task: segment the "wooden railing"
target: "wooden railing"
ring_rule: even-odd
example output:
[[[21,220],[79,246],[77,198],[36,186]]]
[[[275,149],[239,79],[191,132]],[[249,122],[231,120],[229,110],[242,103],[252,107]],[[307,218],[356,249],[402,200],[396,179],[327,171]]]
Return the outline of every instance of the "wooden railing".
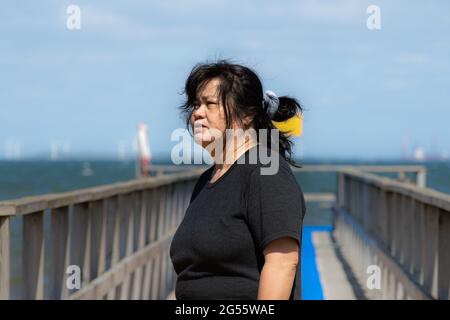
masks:
[[[201,171],[195,170],[188,172],[181,172],[154,178],[147,178],[58,194],[30,197],[17,200],[0,202],[0,299],[10,299],[11,287],[11,247],[16,238],[22,242],[20,247],[22,272],[20,279],[22,290],[19,298],[24,299],[165,299],[173,289],[176,275],[170,267],[169,246],[175,230],[182,218],[189,201],[193,186]],[[68,266],[80,267],[82,277],[80,290],[67,288]],[[17,237],[12,237],[11,226],[12,221],[22,218],[22,233]],[[46,231],[47,221],[49,226]]]
[[[329,165],[326,164],[322,165],[305,165],[300,168],[291,167],[294,172],[337,172],[341,170],[350,169],[356,169],[363,172],[380,173],[395,173],[397,176],[397,180],[405,182],[413,183],[420,187],[426,187],[426,169],[424,166],[416,165]],[[413,180],[407,179],[407,174],[414,174]]]
[[[371,266],[379,267],[381,279],[381,288],[371,288],[370,293],[374,299],[449,299],[450,281],[450,195],[383,177],[353,169],[346,168],[338,171],[337,202],[335,208],[334,234],[344,256],[362,285],[366,287],[366,281],[373,271],[367,268]]]
[[[419,165],[343,165],[319,164],[321,165],[304,165],[300,168],[297,168],[291,165],[291,169],[295,172],[303,172],[301,173],[310,172],[336,172],[342,169],[357,169],[364,172],[383,173],[395,173],[397,176],[397,180],[407,182],[412,182],[416,184],[420,187],[426,187],[426,167]],[[205,170],[210,166],[204,165],[185,165],[181,166],[171,165],[158,165],[153,164],[149,169],[158,176],[164,173],[169,173],[178,172],[181,170]],[[407,176],[409,174],[414,174],[413,181],[410,181]]]

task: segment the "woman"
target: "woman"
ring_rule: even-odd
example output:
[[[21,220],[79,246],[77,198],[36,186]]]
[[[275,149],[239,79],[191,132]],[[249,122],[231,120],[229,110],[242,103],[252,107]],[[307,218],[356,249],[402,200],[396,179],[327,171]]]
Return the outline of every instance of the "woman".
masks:
[[[274,123],[286,121],[301,114],[302,109],[295,99],[287,97],[278,97],[272,92],[263,93],[262,84],[255,72],[246,67],[222,60],[216,63],[200,64],[194,67],[186,82],[185,91],[187,99],[182,108],[187,120],[187,125],[193,128],[195,141],[210,151],[215,164],[203,173],[195,185],[187,211],[173,238],[170,249],[170,256],[177,275],[175,294],[177,299],[301,299],[301,235],[303,219],[306,210],[302,190],[295,180],[289,165],[294,163],[291,158],[291,144],[288,133],[276,130]],[[268,167],[262,156],[268,154],[274,163],[278,163],[277,170],[263,174],[263,169]],[[257,134],[236,135],[230,143],[229,130],[252,132]],[[277,135],[263,134],[268,131]],[[217,147],[210,148],[215,142]]]

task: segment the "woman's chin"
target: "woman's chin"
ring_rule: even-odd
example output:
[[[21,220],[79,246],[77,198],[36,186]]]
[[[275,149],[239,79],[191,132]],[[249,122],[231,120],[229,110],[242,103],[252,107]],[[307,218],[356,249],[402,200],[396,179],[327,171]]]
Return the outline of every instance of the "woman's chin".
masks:
[[[196,144],[201,145],[203,147],[207,146],[208,145],[212,142],[206,139],[205,139],[204,135],[200,134],[195,134],[194,136],[194,140]]]
[[[201,146],[205,149],[209,146],[215,141],[207,139],[208,140],[203,137],[198,137],[194,136],[194,139],[195,143]]]

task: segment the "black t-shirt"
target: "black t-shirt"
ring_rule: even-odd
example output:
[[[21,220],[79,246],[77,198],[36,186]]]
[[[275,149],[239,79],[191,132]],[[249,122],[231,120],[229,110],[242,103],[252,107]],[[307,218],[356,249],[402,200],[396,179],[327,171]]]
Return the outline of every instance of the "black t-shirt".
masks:
[[[256,163],[250,163],[249,149],[214,183],[210,182],[213,166],[203,173],[195,185],[190,204],[182,221],[174,235],[170,248],[170,255],[177,277],[175,295],[177,299],[257,299],[260,275],[264,262],[263,248],[271,241],[286,236],[296,239],[299,244],[299,262],[290,299],[301,300],[301,248],[302,224],[306,209],[302,190],[296,181],[288,163],[278,153],[279,169],[274,175],[261,175],[261,168],[271,166],[262,164],[258,155]],[[262,147],[264,153],[267,149],[258,145],[258,151]],[[243,156],[246,164],[241,164]]]

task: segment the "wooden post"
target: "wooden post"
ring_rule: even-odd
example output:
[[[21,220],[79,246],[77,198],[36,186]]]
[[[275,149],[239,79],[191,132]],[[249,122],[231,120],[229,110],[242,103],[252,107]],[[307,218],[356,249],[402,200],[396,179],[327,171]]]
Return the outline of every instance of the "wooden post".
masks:
[[[422,264],[424,272],[424,282],[423,284],[426,289],[426,291],[430,293],[430,295],[437,299],[438,297],[437,283],[438,269],[438,254],[439,220],[439,210],[437,210],[433,207],[429,206],[426,206],[425,217],[425,233],[424,231],[425,239],[425,253],[422,258],[423,260]]]
[[[379,195],[379,211],[377,217],[378,215],[378,223],[380,230],[381,231],[377,234],[381,241],[386,244],[388,243],[388,216],[387,199],[387,195],[385,190],[381,188],[378,189]]]
[[[159,207],[158,217],[157,234],[157,239],[163,238],[164,233],[164,229],[166,217],[165,212],[166,214],[167,202],[166,204],[167,198],[167,190],[166,186],[160,187],[160,191],[159,198],[160,196]],[[155,259],[155,263],[156,265],[155,269],[156,275],[155,284],[154,282],[156,292],[155,299],[162,299],[162,295],[161,293],[163,288],[163,284],[162,275],[164,271],[163,269],[162,252],[160,251],[157,255]]]
[[[137,200],[139,204],[138,207],[138,228],[139,226],[138,233],[138,246],[137,250],[143,249],[145,245],[146,235],[146,227],[147,207],[146,194],[143,190],[137,194],[138,196]],[[140,299],[142,295],[143,283],[142,284],[143,278],[143,273],[144,271],[142,267],[135,271],[133,284],[133,288],[132,299],[135,300]]]
[[[105,222],[106,215],[105,213],[104,202],[105,201],[101,200],[90,202],[89,213],[89,219],[91,223],[91,233],[90,240],[91,238],[90,263],[90,274],[91,280],[94,279],[100,275],[99,271],[101,270],[103,272],[104,268],[104,264],[105,240],[106,223]]]
[[[438,256],[439,264],[438,271],[439,269],[438,278],[438,298],[444,300],[450,300],[450,212],[442,210],[439,215],[440,219],[439,224],[439,235]]]
[[[53,209],[51,213],[51,259],[50,288],[50,299],[61,299],[67,295],[67,287],[65,281],[66,270],[68,265],[69,253],[69,207],[60,207],[62,208]]]
[[[7,216],[4,217],[0,216],[0,300],[8,300],[10,291],[10,218]]]
[[[162,196],[163,196],[163,192],[161,188],[154,189],[154,195],[152,207],[152,223],[151,227],[150,236],[151,241],[156,241],[160,236],[161,229],[159,229],[160,221],[162,220],[161,213],[161,206],[163,201]],[[160,256],[159,252],[153,256],[150,262],[151,264],[151,274],[150,299],[158,299],[159,280],[159,256]]]
[[[406,236],[408,226],[406,223],[407,217],[406,219],[407,203],[407,197],[399,193],[398,198],[398,205],[399,205],[397,213],[398,215],[398,221],[396,233],[398,234],[398,261],[400,265],[405,266],[406,252],[405,248],[406,248],[405,238]]]
[[[420,275],[421,271],[421,264],[422,256],[424,249],[423,247],[424,245],[422,238],[424,215],[423,216],[424,205],[422,202],[416,201],[414,213],[414,226],[413,253],[412,266],[413,264],[412,273],[413,277],[417,283],[421,283]]]
[[[126,206],[125,218],[127,221],[127,233],[126,240],[125,257],[129,257],[133,252],[134,240],[134,206],[132,202],[133,198],[133,194],[128,194],[125,200],[126,202],[125,208]],[[128,300],[130,295],[130,288],[131,274],[126,275],[121,287],[121,293],[120,300]]]
[[[86,285],[90,280],[90,263],[91,235],[90,228],[91,230],[89,215],[89,204],[87,203],[74,204],[73,215],[72,237],[71,264],[78,266],[82,271],[82,287]]]
[[[120,214],[119,201],[119,197],[111,199],[109,202],[110,205],[109,210],[110,219],[113,226],[112,238],[108,238],[111,242],[111,261],[110,265],[111,270],[118,262],[120,257],[120,227],[121,223]],[[116,298],[116,287],[109,291],[107,298],[108,300],[112,300]]]
[[[389,299],[388,292],[388,284],[389,270],[385,264],[383,262],[381,267],[382,273],[381,271],[382,277],[382,288],[381,286],[382,294],[382,298],[383,300],[387,300]]]
[[[162,236],[166,235],[169,228],[171,209],[172,208],[171,201],[171,189],[172,189],[171,185],[164,186],[164,200],[165,204],[163,213]],[[160,282],[159,299],[165,299],[165,294],[167,290],[167,275],[168,269],[166,257],[166,250],[163,250],[160,254],[161,271],[160,276],[161,279]]]
[[[28,300],[35,299],[40,300],[44,298],[44,216],[44,211],[40,211],[34,213],[28,214],[23,217],[23,257],[22,261],[23,275],[23,298]]]
[[[157,240],[158,236],[158,221],[160,208],[161,196],[161,191],[158,187],[152,191],[151,202],[151,218],[149,221],[149,225],[150,229],[148,242],[150,243]]]
[[[338,172],[337,175],[337,204],[338,208],[344,207],[345,203],[345,180],[344,173],[340,172]]]
[[[176,229],[179,223],[179,215],[180,207],[179,205],[181,201],[182,193],[182,182],[175,182],[174,187],[173,197],[172,199],[173,203],[171,217],[172,215],[170,231],[171,232]],[[168,272],[168,291],[166,294],[166,296],[175,289],[174,283],[175,272],[170,255],[170,247],[171,243],[168,244],[167,251],[167,262],[169,271]]]
[[[399,244],[401,233],[397,231],[399,226],[400,221],[399,216],[400,218],[400,209],[401,211],[400,202],[399,200],[401,196],[396,193],[392,193],[391,204],[392,209],[391,213],[393,217],[393,223],[391,226],[392,251],[392,255],[398,262],[400,254]]]
[[[144,199],[142,200],[146,202],[146,236],[145,243],[146,245],[151,244],[155,236],[154,230],[157,230],[154,226],[154,222],[156,217],[156,213],[154,204],[156,199],[156,190],[149,190],[144,193]],[[150,259],[146,264],[143,279],[142,299],[146,300],[150,299],[152,280],[153,259]]]
[[[352,215],[355,210],[355,203],[356,199],[354,191],[354,181],[352,177],[351,176],[347,176],[349,187],[349,200],[350,198],[348,209],[348,213]]]
[[[404,244],[405,256],[405,269],[411,274],[413,274],[414,267],[413,264],[413,256],[415,252],[414,246],[415,234],[414,236],[415,228],[415,223],[418,222],[414,220],[415,206],[416,204],[414,198],[409,197],[405,200],[407,201],[406,206],[406,215],[403,217],[406,218],[406,222],[404,225],[405,227],[403,231],[405,232]]]

